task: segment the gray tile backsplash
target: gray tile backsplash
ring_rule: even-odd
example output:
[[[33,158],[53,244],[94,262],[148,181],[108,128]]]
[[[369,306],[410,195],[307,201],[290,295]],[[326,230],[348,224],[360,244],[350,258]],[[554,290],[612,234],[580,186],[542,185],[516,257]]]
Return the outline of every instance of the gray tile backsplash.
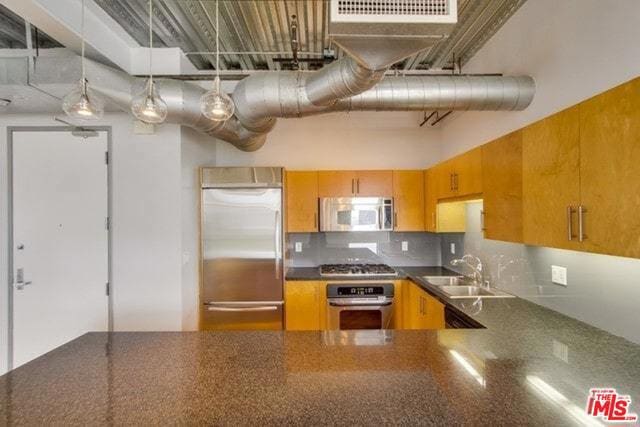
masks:
[[[437,266],[441,264],[440,253],[440,236],[432,233],[369,232],[335,232],[331,233],[288,233],[287,238],[287,255],[288,265],[292,267],[310,267],[323,264],[352,262],[357,263],[383,263],[394,266]],[[302,252],[295,252],[295,242],[302,243]],[[402,241],[407,242],[408,250],[402,251]]]
[[[486,275],[495,286],[511,293],[633,341],[640,344],[640,329],[637,322],[637,312],[640,307],[640,260],[524,245],[484,239],[480,230],[480,212],[483,202],[467,203],[467,232],[463,234],[442,234],[441,239],[442,264],[456,270],[448,264],[453,259],[468,253],[478,256],[483,262]],[[567,267],[568,286],[557,285],[551,282],[551,265]],[[456,255],[451,254],[450,243],[456,243]],[[464,274],[468,271],[458,270]]]

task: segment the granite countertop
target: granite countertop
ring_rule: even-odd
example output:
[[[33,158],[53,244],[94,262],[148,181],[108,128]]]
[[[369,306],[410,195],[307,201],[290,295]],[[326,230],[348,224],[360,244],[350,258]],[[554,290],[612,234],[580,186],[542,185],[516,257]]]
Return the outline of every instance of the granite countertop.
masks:
[[[89,333],[1,377],[0,382],[0,424],[123,424],[318,425],[322,424],[361,425],[371,424],[450,425],[583,425],[596,421],[584,415],[590,387],[611,387],[632,398],[632,412],[640,413],[640,346],[519,298],[449,301],[419,278],[428,270],[403,268],[403,274],[451,306],[487,327],[483,329],[296,332],[285,331]]]

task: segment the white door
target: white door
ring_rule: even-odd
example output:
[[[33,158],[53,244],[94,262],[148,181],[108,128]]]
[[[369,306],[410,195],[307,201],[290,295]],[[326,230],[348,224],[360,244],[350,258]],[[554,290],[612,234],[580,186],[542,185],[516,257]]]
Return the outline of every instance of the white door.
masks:
[[[108,186],[105,153],[107,149],[107,132],[99,132],[97,137],[86,138],[76,137],[65,131],[13,131],[13,138],[13,288],[13,368],[17,367],[89,331],[105,331],[108,327],[108,298],[106,291],[108,276],[108,232],[105,225],[108,212]]]

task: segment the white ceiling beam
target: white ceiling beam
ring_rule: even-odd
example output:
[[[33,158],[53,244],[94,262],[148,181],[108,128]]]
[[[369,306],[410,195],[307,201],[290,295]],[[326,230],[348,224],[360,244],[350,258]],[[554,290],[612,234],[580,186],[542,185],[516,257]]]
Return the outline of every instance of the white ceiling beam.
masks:
[[[81,47],[81,0],[2,0],[2,4],[71,50],[80,53]],[[119,25],[91,0],[86,0],[85,23],[85,36],[87,56],[98,61],[114,65],[128,73],[131,69],[131,57],[130,50],[139,46]]]

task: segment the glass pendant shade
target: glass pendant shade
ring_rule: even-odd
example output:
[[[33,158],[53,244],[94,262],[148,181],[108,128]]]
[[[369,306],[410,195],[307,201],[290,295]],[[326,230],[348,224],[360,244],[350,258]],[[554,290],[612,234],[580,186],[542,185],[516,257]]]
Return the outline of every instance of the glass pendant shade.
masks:
[[[152,80],[150,78],[144,90],[133,99],[131,106],[132,113],[140,121],[151,124],[159,124],[164,122],[167,116],[167,106],[163,99],[160,97]]]
[[[64,97],[62,107],[67,116],[74,119],[87,121],[101,119],[104,113],[104,101],[91,90],[87,85],[87,81],[83,78],[78,83],[74,89]]]
[[[201,98],[201,111],[204,116],[214,121],[224,121],[229,119],[233,115],[235,108],[233,101],[230,97],[219,89],[219,81],[217,77],[214,85],[214,89],[203,94]]]

